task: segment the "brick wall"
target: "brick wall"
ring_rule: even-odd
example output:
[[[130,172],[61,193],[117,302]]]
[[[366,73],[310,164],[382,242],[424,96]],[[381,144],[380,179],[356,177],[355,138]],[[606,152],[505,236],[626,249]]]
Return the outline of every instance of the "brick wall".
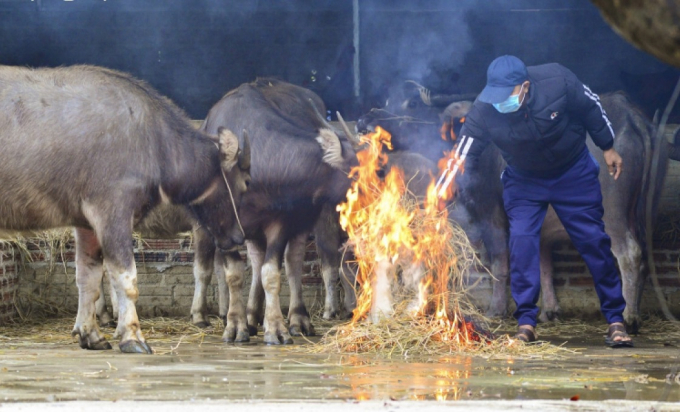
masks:
[[[13,297],[18,285],[18,279],[17,262],[15,249],[12,244],[5,242],[0,242],[0,324],[15,315],[15,310]]]
[[[135,258],[137,263],[139,293],[138,310],[141,316],[188,316],[193,295],[193,279],[192,270],[193,254],[190,238],[176,239],[147,239],[141,242],[135,240]],[[50,301],[53,305],[75,312],[77,308],[77,288],[75,284],[75,269],[73,261],[73,246],[70,242],[63,250],[55,254],[52,264],[49,259],[50,254],[39,250],[37,245],[30,245],[33,261],[22,268],[20,276],[20,293],[27,295],[40,296],[40,301]],[[599,304],[589,272],[575,249],[569,244],[561,244],[554,250],[555,282],[559,301],[565,316],[591,317],[599,316]],[[680,316],[680,278],[678,267],[680,263],[680,243],[658,243],[655,252],[658,276],[671,310]],[[323,306],[324,291],[314,244],[310,241],[307,252],[303,280],[303,294],[308,309],[314,311]],[[470,275],[470,282],[481,281],[470,293],[474,302],[483,308],[487,307],[491,296],[492,280],[484,271],[476,271]],[[658,301],[648,278],[641,309],[646,312],[658,310]],[[213,278],[208,290],[208,301],[213,313],[217,312],[217,281]],[[282,278],[281,301],[284,308],[289,300],[289,290],[285,276]],[[246,284],[250,283],[250,266],[248,272]]]
[[[553,252],[554,272],[554,283],[559,304],[565,316],[591,318],[600,316],[599,303],[590,273],[580,256],[570,243],[564,243],[556,246]],[[654,255],[658,278],[670,309],[676,316],[680,316],[680,242],[657,242],[655,246]],[[480,284],[470,293],[474,302],[481,307],[486,308],[491,297],[492,279],[486,274],[477,274],[471,275],[470,284],[481,278]],[[641,306],[641,312],[646,313],[659,311],[658,300],[653,288],[651,277],[646,280]],[[514,311],[514,304],[510,298],[511,305]],[[508,297],[510,292],[508,287]]]
[[[193,265],[194,255],[190,237],[178,239],[147,239],[134,241],[135,260],[138,272],[138,287],[139,291],[138,312],[143,316],[188,316],[194,292]],[[38,304],[48,301],[54,306],[74,313],[77,309],[78,290],[75,281],[74,247],[71,240],[60,250],[49,253],[45,244],[32,243],[28,245],[32,260],[21,270],[20,293],[26,297],[25,302],[30,305],[32,296],[40,298]],[[314,244],[309,242],[304,268],[303,285],[304,296],[308,309],[318,309],[319,305],[323,305],[323,290],[319,267]],[[214,276],[208,289],[208,304],[216,314],[217,308],[217,282]],[[281,302],[284,307],[288,305],[289,289],[285,275],[282,279]],[[247,271],[246,285],[250,286],[250,267],[248,264]],[[105,288],[109,305],[108,292],[108,280],[105,280]],[[241,249],[241,254],[245,259],[245,249]],[[245,289],[244,296],[249,292]]]

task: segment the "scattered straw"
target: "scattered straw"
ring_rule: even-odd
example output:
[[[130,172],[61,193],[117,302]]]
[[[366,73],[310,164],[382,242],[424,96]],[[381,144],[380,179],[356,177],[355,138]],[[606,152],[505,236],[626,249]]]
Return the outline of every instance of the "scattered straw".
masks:
[[[211,317],[212,327],[204,329],[199,328],[192,324],[185,318],[160,318],[140,319],[141,328],[145,337],[157,354],[166,354],[176,352],[183,344],[222,344],[221,339],[223,328],[221,321],[218,317]],[[77,343],[77,338],[70,336],[75,322],[74,317],[56,317],[33,316],[29,319],[3,325],[0,325],[0,344],[12,347],[16,347],[46,344],[66,344]],[[109,342],[116,343],[116,339],[113,338],[114,328],[102,328],[101,331]],[[208,343],[206,338],[210,338]]]

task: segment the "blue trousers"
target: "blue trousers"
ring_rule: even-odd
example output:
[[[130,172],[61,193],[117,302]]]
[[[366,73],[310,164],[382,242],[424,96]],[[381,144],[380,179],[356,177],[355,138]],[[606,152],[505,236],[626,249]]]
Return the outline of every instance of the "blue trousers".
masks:
[[[573,166],[557,177],[530,177],[508,166],[501,177],[504,187],[503,197],[505,209],[509,218],[510,232],[509,242],[511,291],[517,307],[514,315],[520,325],[536,325],[538,310],[537,303],[540,291],[540,280],[539,247],[541,227],[549,205],[554,209],[576,248],[586,263],[593,277],[595,288],[601,304],[601,310],[608,323],[622,322],[625,305],[620,278],[611,249],[611,240],[604,230],[602,196],[599,180],[599,166],[586,148]]]

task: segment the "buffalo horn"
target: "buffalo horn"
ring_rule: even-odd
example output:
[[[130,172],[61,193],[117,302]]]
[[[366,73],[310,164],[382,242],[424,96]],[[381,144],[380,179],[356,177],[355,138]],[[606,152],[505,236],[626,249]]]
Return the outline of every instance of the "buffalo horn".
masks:
[[[240,138],[239,139],[239,145],[240,149],[238,157],[238,165],[241,170],[246,170],[250,168],[251,160],[251,156],[249,136],[246,130],[244,129]]]
[[[338,119],[342,126],[343,130],[347,137],[350,142],[354,142],[354,143],[359,145],[360,141],[356,136],[352,134],[350,130],[339,111],[335,111]]]
[[[475,93],[469,93],[467,94],[459,94],[445,95],[441,94],[431,95],[429,98],[432,106],[443,107],[455,102],[466,101],[474,101],[478,95]]]

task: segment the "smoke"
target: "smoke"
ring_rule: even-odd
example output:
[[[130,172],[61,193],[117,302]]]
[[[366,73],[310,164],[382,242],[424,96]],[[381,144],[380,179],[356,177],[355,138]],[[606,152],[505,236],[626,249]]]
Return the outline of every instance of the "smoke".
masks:
[[[94,64],[125,71],[145,80],[176,102],[194,118],[204,118],[211,106],[228,91],[259,76],[273,76],[312,89],[334,104],[346,104],[353,87],[352,59],[353,19],[352,0],[160,0],[55,0],[25,1],[0,1],[0,64],[35,66],[58,66],[76,64]],[[548,2],[541,0],[360,0],[360,51],[362,102],[369,102],[386,88],[410,78],[439,92],[477,92],[484,86],[486,68],[491,60],[501,54],[517,54],[530,65],[556,61],[568,66],[597,92],[614,90],[625,86],[618,79],[621,71],[637,74],[663,71],[665,67],[626,43],[608,27],[590,1]]]
[[[374,93],[407,79],[416,81],[436,90],[454,92],[459,88],[457,82],[467,54],[473,47],[473,41],[465,18],[466,10],[445,1],[431,1],[425,6],[421,3],[410,7],[379,0],[371,0],[361,3],[362,75],[365,79],[365,88]]]

